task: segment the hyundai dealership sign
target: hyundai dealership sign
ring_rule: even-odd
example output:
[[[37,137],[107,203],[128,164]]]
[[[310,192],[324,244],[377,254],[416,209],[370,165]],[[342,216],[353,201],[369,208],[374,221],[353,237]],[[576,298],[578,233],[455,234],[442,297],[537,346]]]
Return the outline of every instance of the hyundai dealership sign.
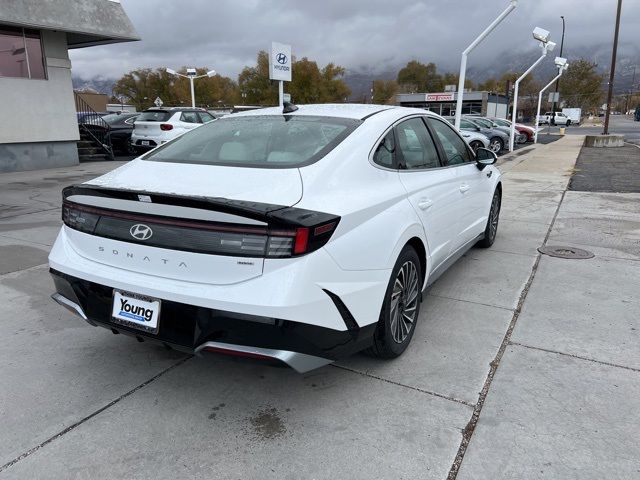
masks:
[[[270,56],[270,79],[282,81],[291,81],[292,76],[291,59],[291,45],[286,45],[275,42],[272,42]]]

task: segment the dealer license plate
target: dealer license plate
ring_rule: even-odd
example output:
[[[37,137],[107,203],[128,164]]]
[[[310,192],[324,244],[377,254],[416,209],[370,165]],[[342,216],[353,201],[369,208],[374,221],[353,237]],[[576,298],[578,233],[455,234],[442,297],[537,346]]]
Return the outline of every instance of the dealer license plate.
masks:
[[[142,140],[141,143],[142,146],[150,146],[150,141],[146,140]]]
[[[157,333],[158,331],[161,300],[127,292],[114,290],[112,312],[112,322],[145,331],[149,333]]]

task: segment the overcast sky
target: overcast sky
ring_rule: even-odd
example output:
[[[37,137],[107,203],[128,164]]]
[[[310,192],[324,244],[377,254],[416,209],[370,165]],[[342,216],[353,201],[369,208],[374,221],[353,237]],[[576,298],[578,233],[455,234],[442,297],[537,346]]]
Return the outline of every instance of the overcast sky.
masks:
[[[122,0],[123,5],[143,41],[72,50],[73,73],[84,78],[99,76],[118,77],[130,70],[142,67],[206,66],[234,79],[244,65],[254,65],[257,51],[268,50],[271,40],[292,44],[294,57],[310,57],[323,65],[331,61],[355,71],[367,70],[382,71],[402,65],[411,59],[436,62],[442,70],[457,70],[461,52],[508,4],[508,0],[425,0],[419,1],[377,0]],[[611,45],[617,4],[616,0],[520,0],[517,8],[470,57],[469,67],[477,67],[506,49],[525,50],[534,47],[530,32],[537,25],[552,31],[552,38],[559,44],[562,30],[561,14],[566,17],[565,54],[574,46]],[[637,43],[640,30],[640,0],[623,0],[620,42]]]

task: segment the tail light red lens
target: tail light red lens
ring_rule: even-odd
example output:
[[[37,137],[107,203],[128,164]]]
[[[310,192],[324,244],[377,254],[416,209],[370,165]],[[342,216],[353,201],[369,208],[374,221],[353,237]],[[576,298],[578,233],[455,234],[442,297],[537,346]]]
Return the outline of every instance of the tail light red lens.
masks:
[[[294,252],[293,250],[294,255],[298,255],[306,253],[308,247],[309,233],[309,229],[305,227],[306,228],[297,228],[296,233],[294,247]]]
[[[171,124],[161,124],[160,127],[162,131],[169,131],[173,129],[173,125]]]

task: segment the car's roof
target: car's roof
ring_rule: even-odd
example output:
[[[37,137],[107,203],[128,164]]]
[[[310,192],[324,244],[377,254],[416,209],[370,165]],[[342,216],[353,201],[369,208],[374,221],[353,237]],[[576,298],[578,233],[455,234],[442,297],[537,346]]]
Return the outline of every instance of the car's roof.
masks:
[[[298,109],[290,114],[295,115],[348,118],[361,120],[380,112],[393,109],[414,110],[389,105],[361,104],[310,104],[308,105],[298,105]],[[282,115],[283,111],[281,107],[269,107],[260,109],[240,112],[230,115],[231,117],[246,116]]]
[[[206,112],[206,110],[202,108],[184,107],[153,107],[146,110],[145,111],[145,112],[154,111],[163,111],[167,112],[184,111],[191,111]]]

